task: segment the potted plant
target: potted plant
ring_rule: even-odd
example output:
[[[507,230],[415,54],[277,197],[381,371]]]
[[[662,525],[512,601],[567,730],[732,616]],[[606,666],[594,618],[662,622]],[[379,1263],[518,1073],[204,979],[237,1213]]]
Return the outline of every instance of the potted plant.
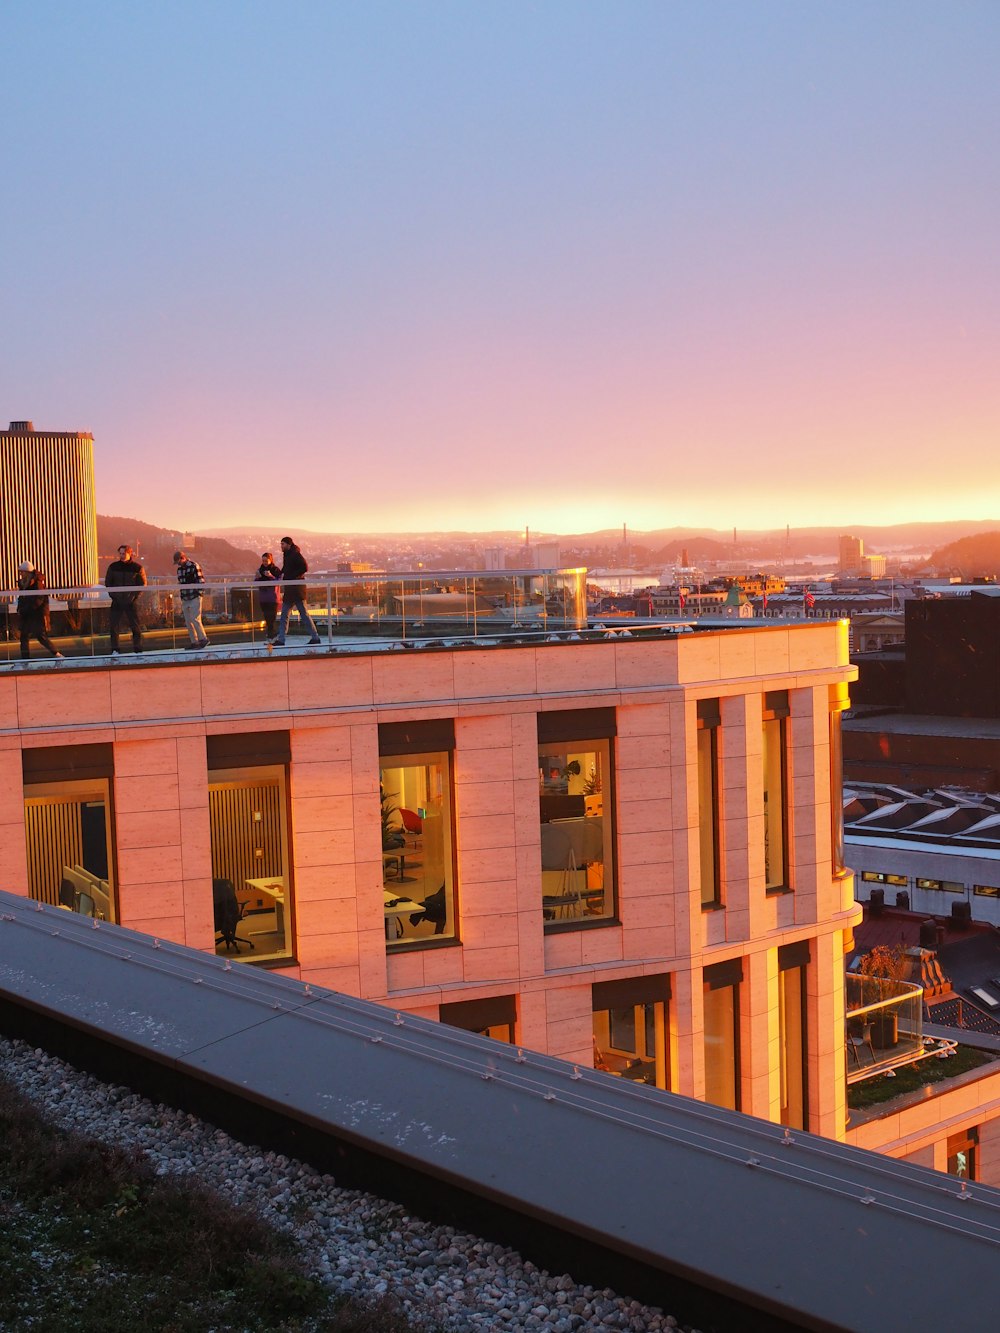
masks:
[[[896,998],[900,992],[899,983],[908,980],[911,970],[910,960],[902,946],[877,945],[859,959],[858,970],[865,979],[863,994],[867,1003],[874,1003]],[[873,1044],[882,1050],[895,1046],[898,1040],[898,1016],[895,1009],[878,1009],[870,1015]]]
[[[396,793],[387,794],[380,779],[381,824],[382,842],[383,851],[393,851],[405,845],[405,838],[398,807],[392,803],[392,798]]]

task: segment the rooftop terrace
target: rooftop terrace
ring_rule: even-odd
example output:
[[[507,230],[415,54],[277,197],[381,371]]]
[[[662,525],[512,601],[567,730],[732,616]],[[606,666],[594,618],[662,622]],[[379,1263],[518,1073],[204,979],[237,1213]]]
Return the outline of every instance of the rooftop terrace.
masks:
[[[152,583],[137,591],[143,663],[174,661],[181,652],[202,660],[243,659],[275,652],[347,653],[513,645],[551,641],[579,642],[617,638],[664,638],[699,631],[772,628],[785,629],[798,622],[737,619],[723,616],[643,619],[588,615],[585,569],[498,571],[447,571],[310,577],[304,585],[307,608],[321,643],[311,645],[293,612],[285,646],[271,648],[270,616],[260,599],[262,584],[241,580],[207,580],[202,586],[202,620],[209,643],[204,649],[193,649],[182,615],[179,587],[174,583]],[[134,657],[129,627],[121,626],[121,653],[113,657],[109,628],[111,597],[101,585],[91,589],[53,588],[39,594],[0,589],[0,672],[129,663]],[[15,607],[19,598],[47,598],[51,624],[50,637],[61,658],[54,658],[32,637],[30,659],[23,660],[19,640],[22,628]]]

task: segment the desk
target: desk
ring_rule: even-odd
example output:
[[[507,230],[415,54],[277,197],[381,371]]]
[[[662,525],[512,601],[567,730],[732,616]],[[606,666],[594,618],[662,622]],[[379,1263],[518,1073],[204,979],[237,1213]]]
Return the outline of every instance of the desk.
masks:
[[[590,862],[603,862],[603,819],[582,817],[566,819],[557,819],[541,825],[540,830],[543,869],[579,868]]]
[[[273,901],[275,909],[276,929],[279,934],[284,935],[284,925],[283,912],[285,897],[284,891],[285,887],[283,878],[273,878],[246,879],[245,883],[256,894],[261,894]]]
[[[388,889],[384,888],[384,908],[386,937],[389,938],[390,920],[395,920],[397,924],[397,936],[401,933],[400,918],[411,914],[424,912],[423,906],[405,897],[396,896]]]

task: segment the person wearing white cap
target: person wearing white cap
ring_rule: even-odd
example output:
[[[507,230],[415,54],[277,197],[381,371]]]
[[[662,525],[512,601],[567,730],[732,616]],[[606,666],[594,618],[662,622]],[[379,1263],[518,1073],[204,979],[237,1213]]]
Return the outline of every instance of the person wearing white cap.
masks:
[[[32,636],[57,659],[63,656],[52,643],[48,635],[50,626],[49,599],[45,591],[45,577],[41,570],[37,569],[32,562],[25,560],[18,567],[18,586],[21,592],[16,604],[20,633],[20,655],[22,659],[30,659],[30,640]]]

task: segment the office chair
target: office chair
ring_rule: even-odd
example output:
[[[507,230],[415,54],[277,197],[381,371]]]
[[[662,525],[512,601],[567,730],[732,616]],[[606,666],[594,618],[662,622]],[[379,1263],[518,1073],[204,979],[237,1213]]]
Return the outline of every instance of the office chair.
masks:
[[[443,883],[441,888],[428,896],[419,905],[422,911],[410,915],[410,924],[415,927],[426,920],[434,924],[434,934],[439,935],[444,932],[447,919],[447,909],[445,885]]]
[[[876,1057],[872,1041],[873,1023],[867,1022],[854,1027],[849,1034],[849,1050],[860,1068],[863,1063],[861,1057],[863,1049],[867,1047],[873,1065],[876,1061]]]
[[[225,878],[213,878],[213,893],[214,925],[217,932],[216,947],[224,941],[227,951],[233,947],[239,954],[239,943],[247,944],[252,951],[255,947],[252,941],[237,934],[238,925],[244,915],[243,905],[238,900],[232,880]]]

